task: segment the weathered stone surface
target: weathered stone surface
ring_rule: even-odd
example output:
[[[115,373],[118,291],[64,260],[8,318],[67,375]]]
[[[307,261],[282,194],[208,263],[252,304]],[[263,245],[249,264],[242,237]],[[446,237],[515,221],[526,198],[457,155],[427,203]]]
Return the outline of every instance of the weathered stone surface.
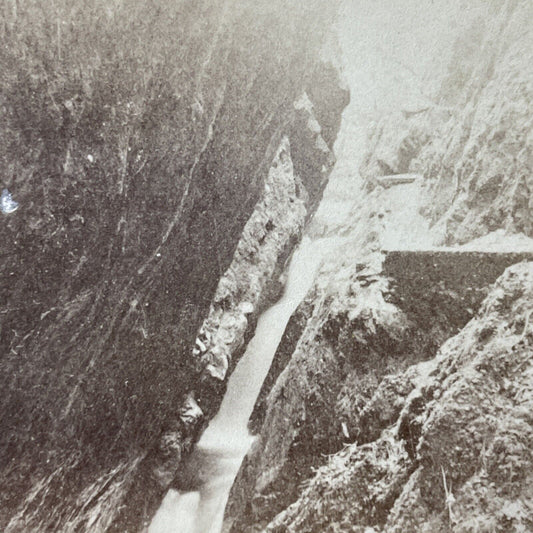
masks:
[[[315,469],[324,463],[327,455],[338,452],[349,442],[366,443],[377,440],[384,429],[396,423],[408,397],[427,371],[427,367],[406,369],[415,362],[431,360],[444,340],[457,333],[480,307],[490,285],[511,264],[533,257],[533,253],[515,254],[484,254],[477,252],[435,252],[392,252],[374,255],[367,263],[354,265],[349,297],[343,292],[327,299],[310,298],[314,307],[292,357],[274,385],[266,401],[266,415],[257,440],[244,462],[234,487],[226,513],[228,527],[235,532],[251,532],[266,524],[300,495],[302,482],[312,477]],[[282,345],[278,353],[284,354]]]
[[[423,210],[432,223],[437,225],[442,244],[463,243],[503,227],[510,233],[519,232],[532,236],[533,205],[531,200],[533,159],[531,102],[533,98],[533,72],[527,51],[533,41],[533,30],[528,22],[533,14],[531,2],[518,1],[491,5],[491,15],[483,22],[476,20],[469,32],[460,38],[463,50],[468,42],[472,53],[453,58],[441,88],[440,100],[429,108],[413,115],[398,112],[391,117],[383,117],[370,135],[370,146],[359,172],[370,189],[381,176],[411,172],[423,175],[425,180],[426,198]]]
[[[531,302],[531,263],[512,264],[532,259],[531,149],[532,70],[527,52],[533,43],[530,1],[488,3],[483,18],[473,17],[469,26],[459,34],[440,88],[421,105],[384,112],[370,127],[366,154],[359,169],[360,187],[345,219],[329,226],[326,215],[316,234],[341,236],[347,240],[322,269],[306,303],[307,324],[297,342],[287,333],[286,341],[295,351],[288,363],[283,344],[278,350],[284,369],[274,367],[279,377],[261,406],[266,415],[257,442],[244,462],[227,507],[227,529],[235,533],[259,531],[292,532],[530,531],[531,527],[531,491],[527,489],[531,422],[522,415],[528,407],[531,350],[528,319]],[[480,461],[481,456],[512,465],[505,480]],[[502,312],[489,311],[491,299],[497,296],[511,305]],[[488,380],[472,372],[472,361],[480,359]],[[508,267],[486,300],[487,290]],[[405,174],[421,177],[406,184]],[[518,401],[513,393],[517,386],[521,391]],[[395,90],[392,83],[380,90]]]
[[[180,485],[190,487],[192,482],[187,478],[195,467],[188,464],[180,470],[181,463],[191,450],[194,443],[210,418],[216,414],[225,390],[227,378],[245,349],[247,341],[252,337],[258,315],[278,298],[282,289],[281,275],[292,250],[300,238],[307,217],[313,212],[334,162],[334,158],[328,147],[327,152],[316,148],[315,139],[320,137],[320,131],[306,130],[298,139],[305,144],[307,157],[320,166],[301,178],[292,160],[290,143],[288,137],[283,138],[272,162],[261,196],[244,228],[231,264],[220,280],[207,317],[200,328],[192,353],[192,375],[197,382],[180,408],[178,424],[170,431],[164,434],[157,448],[151,450],[141,465],[138,480],[144,484],[147,477],[149,486],[159,488],[150,492],[158,495],[178,480]],[[135,524],[139,510],[143,508],[145,517],[150,514],[147,505],[135,507],[130,503],[112,525],[118,532],[124,523]],[[292,131],[296,131],[296,125],[302,125],[301,110],[295,105],[297,117]],[[308,120],[314,120],[313,110],[311,106],[303,112]],[[130,492],[135,501],[145,496],[134,489]],[[191,406],[194,416],[189,417]],[[208,477],[208,470],[201,474]]]
[[[533,526],[531,482],[532,456],[530,442],[533,431],[533,421],[530,417],[532,393],[532,335],[530,317],[533,312],[533,263],[521,263],[508,268],[491,290],[477,314],[459,334],[445,343],[434,360],[416,365],[397,377],[412,391],[397,398],[404,405],[402,412],[384,420],[384,431],[370,444],[354,444],[330,458],[307,484],[298,500],[269,524],[263,531],[309,533],[317,531],[376,532],[404,532],[529,531]],[[390,388],[390,383],[383,382],[369,406],[383,398],[383,388]]]
[[[278,263],[286,258],[288,250],[299,240],[307,212],[306,206],[309,196],[299,177],[294,174],[289,141],[286,137],[281,143],[266,180],[262,197],[245,227],[231,265],[219,282],[209,314],[201,328],[199,337],[196,342],[199,347],[199,365],[211,377],[224,381],[234,354],[243,347],[248,324],[247,314],[255,316],[264,308],[268,285],[275,281],[274,274],[279,268]]]

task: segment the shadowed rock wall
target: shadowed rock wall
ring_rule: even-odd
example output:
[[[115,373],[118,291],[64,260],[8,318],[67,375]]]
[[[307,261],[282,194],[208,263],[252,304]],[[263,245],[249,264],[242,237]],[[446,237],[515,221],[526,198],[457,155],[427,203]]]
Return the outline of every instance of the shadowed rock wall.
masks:
[[[191,446],[199,430],[197,405],[190,399],[202,376],[193,353],[197,333],[209,310],[219,282],[233,260],[243,230],[261,197],[269,169],[284,135],[298,148],[292,164],[310,215],[319,199],[332,163],[331,151],[316,146],[320,132],[302,129],[309,117],[293,106],[325,68],[321,83],[331,83],[332,100],[310,99],[328,118],[330,143],[335,135],[331,117],[340,114],[348,99],[318,55],[334,14],[332,3],[311,2],[304,11],[284,1],[239,4],[202,2],[94,2],[10,3],[3,6],[1,63],[2,123],[0,130],[0,178],[21,206],[16,212],[2,216],[0,367],[2,394],[0,402],[0,451],[2,478],[0,485],[0,530],[105,531],[121,511],[117,531],[136,531],[152,513],[163,488],[150,478],[154,469],[145,465],[160,446],[180,456]],[[299,234],[293,231],[276,268],[280,270]],[[140,496],[125,502],[125,494]],[[217,407],[204,405],[207,414]]]

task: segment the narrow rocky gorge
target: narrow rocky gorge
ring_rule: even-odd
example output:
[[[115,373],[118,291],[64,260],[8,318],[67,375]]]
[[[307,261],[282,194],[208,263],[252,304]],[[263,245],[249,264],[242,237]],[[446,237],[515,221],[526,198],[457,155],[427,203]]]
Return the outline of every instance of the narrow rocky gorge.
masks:
[[[269,531],[327,531],[335,524],[347,531],[364,531],[367,526],[383,525],[389,511],[411,471],[418,464],[417,448],[425,404],[417,403],[428,371],[435,366],[436,355],[444,340],[458,333],[478,312],[491,284],[513,264],[522,264],[518,271],[527,273],[515,291],[528,291],[532,264],[520,262],[533,259],[533,251],[523,253],[441,252],[387,252],[373,264],[360,264],[350,283],[350,295],[343,294],[329,299],[315,299],[306,327],[288,364],[279,375],[266,401],[266,414],[253,421],[255,427],[263,427],[242,467],[227,512],[227,522],[235,532],[254,531],[259,525]],[[412,421],[403,412],[407,401],[412,401]],[[420,530],[426,519],[422,517],[420,523],[410,526],[414,532]],[[399,463],[406,470],[395,478]],[[387,464],[387,452],[397,464]],[[465,439],[460,446],[468,450],[470,443]],[[511,342],[518,342],[520,335],[515,332]],[[287,501],[296,501],[285,512]],[[358,497],[363,498],[356,506],[353,499]],[[447,475],[452,479],[451,469],[447,467]],[[371,480],[377,488],[368,488]]]
[[[4,531],[140,531],[149,523],[182,462],[221,402],[227,377],[252,334],[258,314],[278,299],[283,286],[278,279],[308,220],[318,205],[334,160],[331,151],[349,93],[339,85],[338,71],[321,52],[329,38],[336,5],[319,2],[304,11],[285,2],[230,6],[230,2],[125,3],[119,0],[104,6],[97,2],[34,3],[21,7],[15,2],[3,7],[2,89],[1,180],[20,208],[3,212],[2,311],[0,373],[2,377],[0,528]]]
[[[338,192],[328,193],[310,230],[317,236],[343,238],[333,257],[325,261],[309,294],[289,323],[249,424],[257,439],[244,461],[227,504],[224,530],[232,533],[271,532],[350,532],[529,531],[533,526],[533,503],[529,473],[533,459],[529,439],[533,426],[529,412],[530,394],[533,233],[531,114],[533,97],[533,72],[528,61],[532,41],[531,5],[526,2],[492,2],[483,17],[470,12],[449,51],[449,63],[441,66],[434,94],[404,98],[362,129],[366,142],[358,161],[358,181],[344,217],[327,217],[327,210],[344,206]],[[352,90],[352,107],[344,115],[362,117]],[[330,187],[346,186],[347,178],[334,173]],[[337,172],[350,173],[340,150]]]
[[[0,270],[0,373],[4,393],[0,403],[0,529],[7,532],[182,533],[445,533],[533,531],[533,119],[533,4],[527,0],[420,1],[336,1],[180,2],[86,4],[76,1],[24,7],[13,1],[3,9],[1,72],[0,180],[19,208],[2,210],[4,245]],[[308,267],[299,287],[294,258]],[[252,367],[253,354],[266,359]]]

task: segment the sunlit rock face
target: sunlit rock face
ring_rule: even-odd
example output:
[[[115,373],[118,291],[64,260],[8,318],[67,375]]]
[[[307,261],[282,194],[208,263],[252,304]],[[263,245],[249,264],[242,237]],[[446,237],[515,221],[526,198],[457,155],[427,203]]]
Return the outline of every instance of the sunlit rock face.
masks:
[[[244,322],[280,293],[277,276],[320,197],[333,163],[331,149],[348,93],[340,88],[335,70],[321,61],[320,50],[331,27],[334,4],[310,1],[305,8],[283,1],[244,3],[181,2],[127,3],[118,1],[105,6],[97,2],[64,3],[50,10],[45,2],[6,11],[1,77],[3,99],[0,156],[1,188],[8,190],[14,203],[2,213],[4,261],[0,264],[2,375],[0,529],[7,531],[136,531],[149,518],[180,459],[189,449],[223,393],[223,382],[212,395],[204,381],[208,360],[198,356],[209,343],[200,329],[212,306],[223,305],[221,277],[229,275],[236,320],[225,319],[219,343],[234,349],[249,332]],[[256,274],[233,262],[245,255],[250,267],[257,260]],[[307,92],[310,109],[293,106]],[[265,254],[259,245],[263,236],[273,251]],[[253,226],[242,243],[243,231],[248,222]],[[214,372],[225,377],[219,364]],[[292,199],[294,211],[286,209]]]

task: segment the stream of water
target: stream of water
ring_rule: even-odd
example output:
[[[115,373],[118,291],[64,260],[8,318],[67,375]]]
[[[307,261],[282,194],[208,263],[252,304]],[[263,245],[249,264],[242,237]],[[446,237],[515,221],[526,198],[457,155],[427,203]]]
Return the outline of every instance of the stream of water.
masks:
[[[188,483],[187,490],[170,490],[165,497],[149,528],[149,533],[220,533],[223,523],[224,512],[229,493],[243,459],[254,439],[247,430],[248,421],[260,390],[289,319],[311,286],[325,249],[322,243],[305,238],[295,252],[290,263],[284,295],[279,302],[262,314],[258,321],[255,335],[248,345],[247,349],[228,381],[228,387],[219,411],[202,436],[186,466]]]

